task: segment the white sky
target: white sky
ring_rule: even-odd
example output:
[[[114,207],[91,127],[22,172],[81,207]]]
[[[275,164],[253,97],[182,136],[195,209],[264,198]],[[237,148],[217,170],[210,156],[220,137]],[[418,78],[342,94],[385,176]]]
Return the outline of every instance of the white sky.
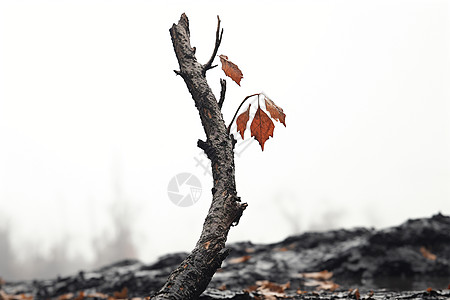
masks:
[[[223,113],[227,123],[245,95],[265,91],[286,113],[286,128],[277,123],[273,138],[266,142],[264,154],[256,141],[235,160],[238,193],[249,205],[239,225],[230,232],[229,241],[270,242],[280,240],[297,231],[359,226],[383,227],[397,224],[411,217],[431,216],[439,211],[450,215],[450,14],[449,1],[277,1],[221,2],[209,1],[186,4],[172,2],[128,1],[4,1],[0,2],[0,227],[9,228],[18,257],[26,258],[31,249],[47,255],[56,243],[67,240],[70,255],[93,259],[92,239],[112,235],[111,205],[124,209],[141,260],[150,261],[167,252],[188,251],[195,245],[210,203],[211,180],[195,162],[194,157],[202,158],[195,142],[204,135],[198,115],[183,80],[172,72],[178,67],[168,30],[184,11],[190,19],[191,43],[196,46],[198,60],[205,64],[211,53],[215,37],[216,15],[220,15],[224,29],[223,43],[219,51],[240,67],[244,74],[240,88],[229,79]],[[201,200],[191,208],[180,208],[169,202],[166,186],[172,177],[180,172],[191,172],[201,180],[204,189]],[[208,72],[208,79],[216,95],[220,93],[219,78],[225,77],[219,67]],[[114,195],[118,181],[122,196]]]

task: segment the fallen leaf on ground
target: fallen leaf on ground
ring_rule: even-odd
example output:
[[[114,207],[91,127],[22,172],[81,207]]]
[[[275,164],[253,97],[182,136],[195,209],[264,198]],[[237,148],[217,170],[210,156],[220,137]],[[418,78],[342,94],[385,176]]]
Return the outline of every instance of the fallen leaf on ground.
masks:
[[[290,282],[288,282],[284,284],[279,284],[266,280],[262,280],[264,281],[257,281],[256,283],[259,287],[257,288],[264,289],[269,289],[270,291],[282,293],[288,288],[290,288]]]
[[[288,248],[286,247],[280,247],[282,248],[277,248],[276,251],[283,252],[289,251],[288,250]]]
[[[83,300],[85,296],[84,292],[79,292],[77,297],[73,299],[78,300]]]
[[[90,298],[105,299],[112,298],[107,295],[102,293],[94,292],[96,293],[94,293],[89,294],[85,297]]]
[[[421,254],[427,259],[435,261],[437,257],[424,247],[421,247],[420,250]]]
[[[360,293],[358,288],[354,289],[349,289],[349,292],[348,297],[353,298],[353,297],[358,300],[360,299]]]
[[[315,286],[317,291],[322,290],[328,290],[333,291],[340,287],[340,286],[332,281],[325,281],[313,279],[310,280],[305,282],[304,285],[307,286]]]
[[[73,299],[76,300],[82,300],[85,298],[85,294],[84,291],[80,291],[77,297]]]
[[[243,290],[249,293],[256,291],[258,287],[257,285],[252,285]]]
[[[255,291],[264,296],[264,299],[269,300],[281,298],[285,298],[287,297],[285,293],[283,292],[288,288],[290,288],[290,282],[288,282],[284,284],[279,284],[271,282],[267,280],[262,280],[264,281],[257,281],[256,283],[256,289],[254,289],[255,286],[252,286],[254,293]]]
[[[115,292],[113,293],[113,297],[119,299],[124,299],[128,298],[128,289],[129,288],[125,287],[119,292]]]
[[[316,286],[316,290],[328,290],[333,291],[340,287],[339,286],[339,285],[328,279],[332,278],[333,274],[333,273],[326,270],[322,270],[324,271],[316,272],[302,273],[301,272],[300,277],[310,279],[303,284],[306,286]]]
[[[58,298],[58,300],[65,300],[72,299],[74,298],[74,294],[72,293],[68,293],[66,294],[60,295]]]
[[[250,255],[246,255],[244,256],[233,258],[228,260],[229,263],[232,264],[242,263],[248,261],[251,257]]]
[[[0,300],[8,300],[9,298],[9,296],[2,290],[0,290]]]
[[[301,273],[302,277],[307,278],[321,280],[326,280],[330,279],[333,275],[333,273],[326,270],[322,270],[324,271],[317,272]]]

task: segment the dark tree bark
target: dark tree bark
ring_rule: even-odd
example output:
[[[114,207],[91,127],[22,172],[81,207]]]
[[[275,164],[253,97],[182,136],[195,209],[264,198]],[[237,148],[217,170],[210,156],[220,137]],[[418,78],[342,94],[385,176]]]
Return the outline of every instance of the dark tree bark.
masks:
[[[217,101],[205,77],[207,70],[213,68],[212,63],[216,55],[222,38],[223,30],[220,32],[220,18],[218,21],[215,46],[210,60],[204,66],[198,62],[195,56],[195,48],[191,47],[190,42],[189,22],[186,15],[182,14],[178,24],[174,24],[170,29],[174,50],[181,70],[174,72],[183,78],[199,112],[200,117],[206,136],[206,141],[198,140],[198,146],[204,150],[211,162],[214,183],[212,191],[212,202],[207,216],[204,223],[201,235],[194,249],[182,263],[172,272],[164,286],[152,299],[197,299],[206,288],[214,274],[230,251],[224,247],[230,227],[237,224],[247,204],[241,203],[236,191],[235,180],[234,151],[234,139],[229,135],[220,109],[225,95],[225,84],[221,82],[222,90],[220,105]]]

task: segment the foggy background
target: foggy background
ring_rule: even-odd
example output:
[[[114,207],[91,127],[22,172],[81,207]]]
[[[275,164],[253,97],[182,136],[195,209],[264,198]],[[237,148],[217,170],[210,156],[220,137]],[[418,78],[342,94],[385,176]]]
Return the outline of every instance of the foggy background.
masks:
[[[205,136],[194,103],[182,79],[172,71],[179,68],[168,31],[184,11],[190,20],[191,44],[196,47],[198,60],[205,64],[213,49],[218,14],[221,18],[224,34],[219,54],[224,54],[244,72],[241,88],[229,79],[223,113],[227,123],[244,96],[263,91],[285,110],[287,127],[275,124],[274,138],[267,141],[263,153],[257,142],[237,144],[236,175],[238,193],[249,205],[239,225],[230,231],[229,241],[275,242],[293,234],[307,231],[359,226],[385,227],[399,224],[409,218],[428,217],[436,213],[450,214],[450,46],[449,1],[230,1],[166,2],[137,1],[4,1],[0,3],[0,276],[7,280],[46,278],[92,268],[126,258],[136,258],[149,263],[165,253],[192,250],[197,240],[210,203],[212,182],[205,157],[195,143]],[[183,172],[192,173],[200,179],[203,191],[200,199],[195,205],[185,208],[174,205],[168,198],[167,185],[172,177]],[[207,73],[208,80],[217,97],[220,92],[219,80],[224,75],[219,66]]]

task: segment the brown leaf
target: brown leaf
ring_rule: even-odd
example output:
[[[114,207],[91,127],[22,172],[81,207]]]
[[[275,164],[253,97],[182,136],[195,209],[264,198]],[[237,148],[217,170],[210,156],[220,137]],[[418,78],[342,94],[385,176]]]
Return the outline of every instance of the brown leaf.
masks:
[[[228,260],[229,263],[232,264],[242,263],[247,261],[252,257],[249,255],[245,255],[245,256],[234,258]]]
[[[360,299],[360,293],[358,288],[354,289],[349,289],[349,294],[346,296],[349,298],[354,298],[358,300]]]
[[[288,282],[284,284],[278,284],[267,280],[263,280],[261,281],[257,281],[256,283],[259,287],[258,286],[258,290],[264,289],[269,290],[273,292],[282,293],[287,289],[290,288],[290,282]]]
[[[333,273],[326,270],[322,270],[324,271],[318,272],[302,273],[302,277],[307,278],[319,280],[326,280],[330,279],[333,275]]]
[[[0,300],[32,300],[34,299],[33,295],[25,294],[13,295],[9,295],[0,290]]]
[[[338,287],[339,289],[340,285],[335,283],[336,282],[330,281],[324,281],[315,289],[320,290],[326,290],[335,291]]]
[[[227,76],[229,77],[234,81],[240,86],[240,82],[243,77],[243,73],[242,72],[238,67],[237,65],[228,60],[228,57],[224,55],[220,55],[219,57],[221,61],[222,67],[222,69],[226,75]]]
[[[279,284],[271,282],[267,280],[263,280],[261,281],[257,281],[256,283],[257,287],[256,291],[263,295],[266,300],[274,299],[275,300],[281,298],[286,298],[286,294],[283,292],[287,289],[290,288],[290,282],[288,282],[284,284]]]
[[[221,291],[225,291],[227,288],[225,284],[222,285],[217,288],[217,289]]]
[[[103,299],[107,299],[109,298],[108,295],[102,293],[96,292],[89,294],[85,297],[90,298]]]
[[[73,299],[76,300],[83,300],[85,297],[85,293],[82,291],[80,291],[77,297]]]
[[[124,299],[128,298],[128,289],[129,288],[125,287],[119,292],[115,292],[113,293],[113,297],[117,299]]]
[[[255,138],[261,146],[263,152],[264,146],[265,141],[269,139],[269,137],[273,137],[274,125],[272,121],[266,113],[258,107],[250,127],[251,131],[251,136]]]
[[[427,259],[435,261],[437,257],[424,247],[421,247],[420,250],[421,254]]]
[[[249,293],[256,291],[258,287],[257,285],[252,285],[243,290]]]
[[[278,106],[270,99],[266,97],[265,98],[265,103],[267,111],[269,112],[271,117],[275,120],[279,121],[280,122],[286,127],[285,120],[286,115],[284,113],[282,108]]]
[[[9,298],[8,294],[7,294],[2,290],[0,290],[0,300],[8,300]]]
[[[425,290],[429,293],[430,293],[434,290],[430,287],[429,287]]]
[[[332,281],[324,280],[326,281],[321,280],[311,279],[304,283],[305,286],[315,286],[317,291],[324,290],[328,290],[333,291],[340,287],[340,286]]]
[[[244,139],[244,132],[247,126],[248,120],[249,120],[249,116],[251,104],[249,104],[248,109],[239,115],[236,120],[237,128],[238,131],[243,139]]]

